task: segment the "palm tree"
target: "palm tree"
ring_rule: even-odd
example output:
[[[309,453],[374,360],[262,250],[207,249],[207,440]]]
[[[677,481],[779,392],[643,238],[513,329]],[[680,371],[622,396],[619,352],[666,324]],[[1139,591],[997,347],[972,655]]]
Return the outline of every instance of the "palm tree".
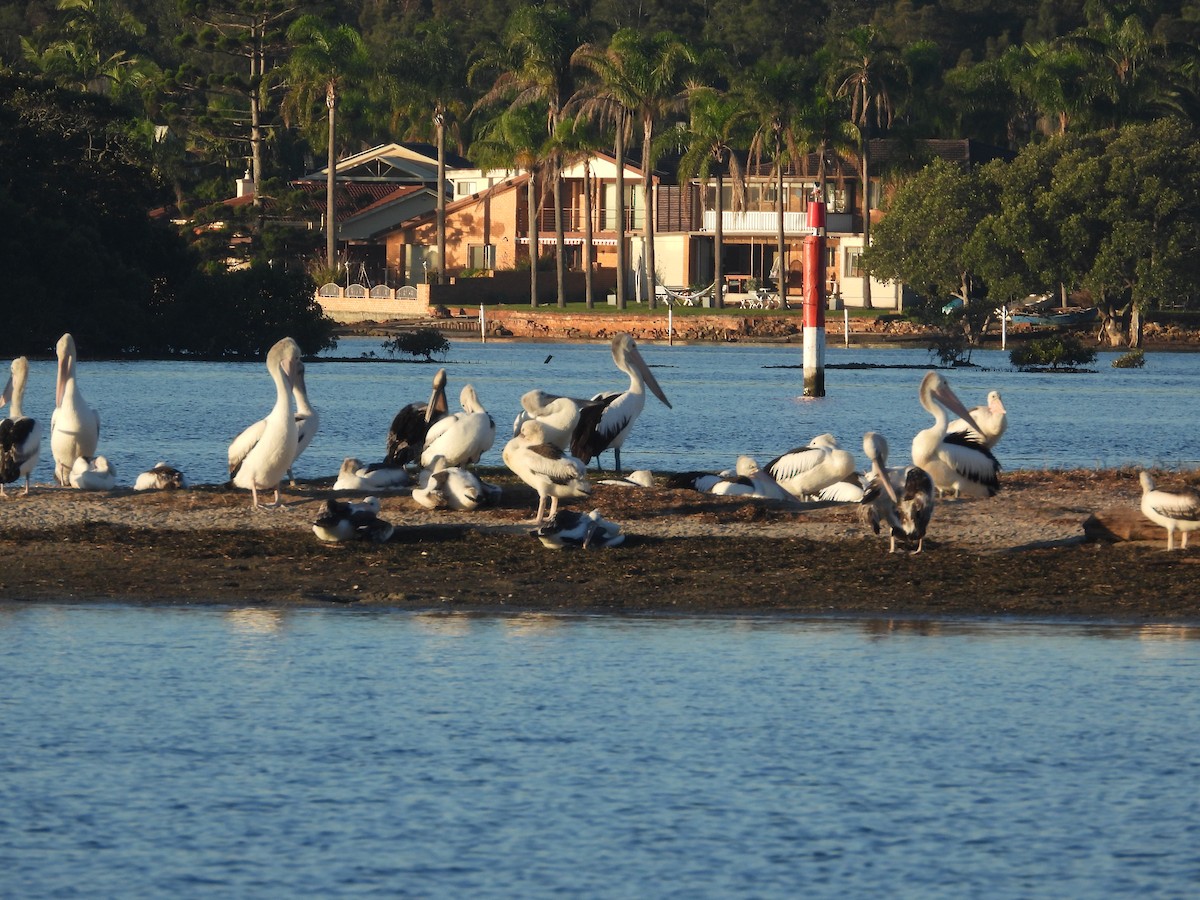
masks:
[[[616,121],[618,141],[617,158],[618,173],[623,173],[624,131],[635,121],[642,125],[642,178],[645,216],[644,233],[646,277],[650,286],[649,305],[652,310],[656,305],[655,289],[656,279],[654,240],[653,166],[656,160],[654,145],[654,127],[685,106],[684,80],[688,67],[697,61],[696,53],[668,31],[648,35],[634,29],[621,29],[612,38],[607,48],[584,44],[576,53],[573,59],[597,78],[580,93],[581,108],[587,113]],[[623,177],[619,175],[618,191],[623,190]],[[618,236],[618,249],[623,241],[623,235]],[[622,197],[621,221],[625,217]],[[618,285],[623,275],[623,271],[618,273]]]
[[[583,241],[585,293],[585,302],[588,309],[594,308],[593,273],[595,259],[594,249],[592,194],[594,184],[591,175],[591,159],[602,146],[602,142],[582,117],[564,117],[553,139],[564,165],[582,163],[584,170],[583,203],[584,236]]]
[[[295,45],[287,63],[288,91],[284,103],[285,117],[294,114],[306,125],[314,120],[313,109],[323,96],[327,113],[326,243],[326,265],[331,271],[336,265],[337,221],[335,204],[336,154],[336,112],[346,84],[353,84],[365,77],[368,70],[368,57],[361,36],[348,25],[331,26],[315,15],[305,15],[295,21],[288,29],[288,38]]]
[[[468,113],[466,94],[467,69],[464,56],[455,40],[456,31],[446,20],[436,19],[418,24],[412,37],[393,44],[383,70],[383,85],[390,98],[392,109],[392,128],[402,128],[408,137],[427,137],[431,132],[437,151],[436,238],[438,263],[437,278],[439,284],[446,282],[446,203],[447,197],[446,164],[447,137],[453,137],[460,153],[463,149],[459,125]]]
[[[785,211],[783,177],[786,163],[800,161],[803,152],[801,124],[802,99],[808,94],[804,68],[797,59],[785,59],[777,62],[761,61],[746,74],[737,88],[753,119],[755,128],[749,147],[749,158],[756,168],[761,167],[764,157],[770,157],[775,178],[778,210],[776,263],[780,269],[777,284],[781,306],[786,304],[788,263],[786,256],[784,215]]]
[[[739,145],[749,119],[748,109],[732,96],[710,87],[697,87],[692,90],[689,101],[690,113],[687,148],[680,162],[680,179],[700,178],[706,190],[710,173],[716,178],[714,245],[714,303],[717,308],[723,308],[723,192],[725,171],[731,176],[735,197],[739,197],[744,190],[744,173],[735,150]]]
[[[891,126],[894,116],[893,92],[902,82],[900,63],[893,50],[884,43],[876,29],[870,26],[853,28],[847,35],[834,75],[836,96],[849,100],[851,121],[859,130],[859,154],[862,189],[862,208],[864,251],[870,244],[870,179],[869,159],[870,141],[875,129],[885,129]],[[864,267],[863,273],[864,307],[871,308],[870,274]]]
[[[477,109],[507,98],[514,108],[537,102],[545,107],[547,137],[553,138],[562,122],[566,104],[573,90],[571,57],[579,42],[579,20],[564,8],[552,5],[538,6],[520,6],[509,18],[503,37],[503,56],[507,60],[490,88],[475,105]],[[557,299],[559,307],[565,306],[565,246],[562,192],[562,157],[552,140],[549,146],[548,175],[553,189],[556,244]],[[494,65],[498,60],[493,59],[484,64]]]
[[[530,305],[535,308],[539,305],[537,264],[538,258],[538,188],[544,174],[549,140],[544,134],[544,109],[536,105],[507,108],[480,129],[480,137],[471,145],[471,156],[482,167],[513,167],[528,174],[527,196],[528,240],[530,263]]]

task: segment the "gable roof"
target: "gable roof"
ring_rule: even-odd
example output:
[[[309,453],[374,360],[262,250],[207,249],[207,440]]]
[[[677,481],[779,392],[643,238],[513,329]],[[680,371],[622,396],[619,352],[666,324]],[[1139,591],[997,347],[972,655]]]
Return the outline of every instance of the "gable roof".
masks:
[[[336,180],[367,183],[380,182],[395,184],[424,184],[436,181],[437,169],[437,151],[431,145],[419,143],[389,143],[380,145],[339,160],[335,163]],[[448,151],[446,158],[447,167],[452,169],[473,167],[469,161]],[[298,181],[314,182],[326,180],[327,166],[301,177]]]

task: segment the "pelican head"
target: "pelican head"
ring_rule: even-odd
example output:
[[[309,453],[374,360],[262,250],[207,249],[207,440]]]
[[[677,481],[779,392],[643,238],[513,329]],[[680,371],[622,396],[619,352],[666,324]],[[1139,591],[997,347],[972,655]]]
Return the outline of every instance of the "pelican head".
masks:
[[[631,376],[636,372],[655,396],[669,408],[673,408],[655,377],[641,355],[632,337],[626,333],[619,333],[612,339],[612,354],[617,367]]]
[[[935,401],[964,420],[976,433],[982,433],[970,412],[952,390],[944,377],[937,372],[929,372],[923,379],[920,389],[920,394],[924,406],[926,398]]]
[[[76,345],[73,336],[69,333],[63,333],[56,345],[56,352],[58,361],[55,408],[61,406],[68,381],[75,377],[76,353]]]
[[[1139,479],[1143,493],[1148,493],[1155,490],[1155,483],[1152,477],[1148,472],[1143,470],[1139,474]]]
[[[460,393],[460,404],[463,410],[468,413],[478,413],[486,411],[480,402],[475,388],[470,384],[466,384]]]
[[[545,430],[543,424],[535,420],[530,419],[522,423],[519,436],[522,442],[531,446],[546,443]]]
[[[744,455],[740,455],[737,459],[735,467],[735,471],[738,476],[749,478],[756,474],[760,471],[760,467],[756,460],[751,457]]]
[[[267,356],[267,370],[273,374],[277,371],[283,376],[286,387],[290,390],[294,385],[303,384],[303,371],[302,354],[298,343],[290,337],[285,337],[271,347]]]
[[[864,434],[863,441],[863,449],[865,455],[871,463],[871,468],[875,478],[893,503],[900,502],[895,488],[885,469],[889,449],[885,437],[877,432],[869,431]]]
[[[987,395],[987,404],[990,411],[996,415],[1006,415],[1006,409],[1002,401],[1000,393],[994,390]]]

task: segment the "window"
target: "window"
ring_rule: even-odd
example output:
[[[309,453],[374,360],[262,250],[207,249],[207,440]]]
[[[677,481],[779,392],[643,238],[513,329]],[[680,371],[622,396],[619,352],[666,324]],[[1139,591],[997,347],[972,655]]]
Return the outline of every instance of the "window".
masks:
[[[471,181],[462,181],[457,183],[457,192],[458,196],[467,196],[475,193],[475,182]]]
[[[862,265],[861,258],[863,250],[860,248],[847,249],[845,267],[846,277],[861,277],[865,274]]]
[[[490,270],[495,268],[495,244],[469,244],[468,249],[468,257],[469,268],[479,270]]]

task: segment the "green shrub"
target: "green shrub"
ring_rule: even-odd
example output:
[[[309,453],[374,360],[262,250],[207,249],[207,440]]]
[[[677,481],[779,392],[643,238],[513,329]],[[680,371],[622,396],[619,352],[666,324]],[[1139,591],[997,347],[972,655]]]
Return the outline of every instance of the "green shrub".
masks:
[[[401,332],[394,338],[383,343],[383,349],[390,354],[404,353],[414,356],[423,356],[426,361],[432,361],[432,357],[436,354],[444,358],[450,348],[449,342],[438,330],[430,328],[423,328],[408,332]]]
[[[1145,366],[1145,355],[1143,349],[1133,349],[1113,361],[1112,366],[1115,368],[1141,368]]]
[[[1010,351],[1010,362],[1019,369],[1046,368],[1057,369],[1061,367],[1072,368],[1096,361],[1096,350],[1083,346],[1073,334],[1065,334],[1035,339]]]

